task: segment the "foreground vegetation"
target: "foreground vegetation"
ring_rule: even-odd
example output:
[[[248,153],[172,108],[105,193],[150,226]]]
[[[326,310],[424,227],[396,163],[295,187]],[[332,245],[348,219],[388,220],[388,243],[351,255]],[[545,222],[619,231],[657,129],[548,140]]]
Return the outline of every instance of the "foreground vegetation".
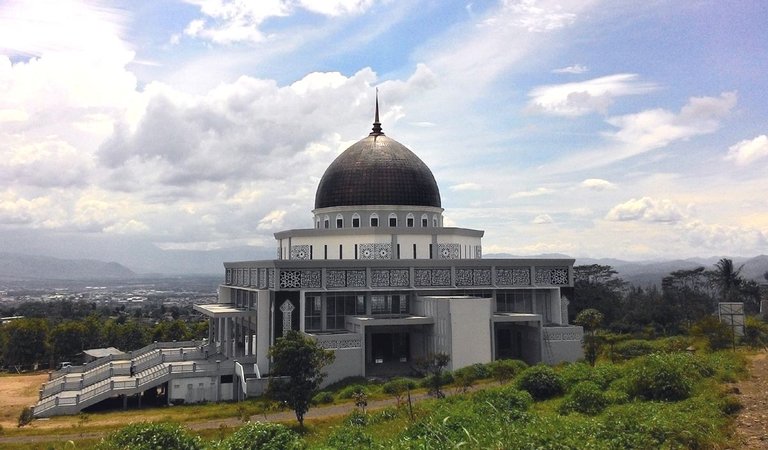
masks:
[[[742,354],[730,351],[701,354],[672,350],[661,351],[619,362],[600,361],[593,367],[584,363],[568,364],[555,368],[539,365],[527,368],[518,361],[474,366],[446,375],[454,384],[444,389],[456,395],[409,404],[404,399],[396,406],[369,412],[362,403],[347,417],[309,421],[306,427],[250,422],[237,429],[226,429],[200,436],[175,423],[139,423],[117,430],[98,443],[77,443],[77,448],[122,449],[178,449],[391,448],[557,448],[590,449],[725,448],[728,444],[730,418],[739,408],[738,402],[727,393],[723,383],[734,381],[745,374],[745,361]],[[327,392],[333,402],[348,396],[357,400],[361,391],[374,398],[398,391],[396,380],[385,384],[353,383]],[[662,341],[651,345],[675,348],[668,342]],[[473,389],[464,389],[482,380],[483,384]]]

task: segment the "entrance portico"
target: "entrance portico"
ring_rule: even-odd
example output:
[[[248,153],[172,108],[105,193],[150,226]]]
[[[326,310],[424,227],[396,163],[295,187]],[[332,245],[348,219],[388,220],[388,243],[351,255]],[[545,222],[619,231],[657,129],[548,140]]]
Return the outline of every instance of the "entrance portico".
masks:
[[[244,308],[239,308],[226,304],[210,304],[206,305],[193,305],[194,309],[209,318],[208,340],[210,347],[215,353],[219,353],[228,358],[255,355],[256,343],[256,323],[257,311]]]

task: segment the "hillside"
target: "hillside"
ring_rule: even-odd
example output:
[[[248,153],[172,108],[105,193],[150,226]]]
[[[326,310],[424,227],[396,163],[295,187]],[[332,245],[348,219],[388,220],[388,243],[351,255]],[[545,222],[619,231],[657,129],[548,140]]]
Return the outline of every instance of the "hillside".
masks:
[[[132,278],[136,276],[134,272],[119,263],[85,259],[63,259],[44,256],[38,256],[9,253],[0,253],[0,279],[7,280],[39,280],[43,279],[60,280],[109,279],[121,279]]]

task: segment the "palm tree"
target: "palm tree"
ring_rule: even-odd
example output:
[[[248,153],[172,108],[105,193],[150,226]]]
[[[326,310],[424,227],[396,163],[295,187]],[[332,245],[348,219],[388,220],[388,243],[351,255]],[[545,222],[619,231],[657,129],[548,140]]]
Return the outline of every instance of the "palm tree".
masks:
[[[733,260],[726,258],[722,258],[716,263],[714,273],[714,282],[719,291],[723,301],[737,301],[739,297],[739,290],[744,280],[740,275],[743,265],[736,269],[734,267]]]

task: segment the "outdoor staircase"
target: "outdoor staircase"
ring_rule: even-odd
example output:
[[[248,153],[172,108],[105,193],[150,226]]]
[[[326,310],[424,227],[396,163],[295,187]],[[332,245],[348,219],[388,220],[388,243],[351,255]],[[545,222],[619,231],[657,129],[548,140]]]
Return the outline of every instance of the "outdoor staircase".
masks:
[[[83,366],[74,366],[52,373],[49,381],[45,383],[40,391],[40,400],[33,407],[33,414],[36,418],[70,414],[75,414],[87,407],[114,396],[121,395],[131,396],[160,385],[175,377],[219,373],[220,362],[209,362],[207,349],[203,342],[187,341],[185,342],[155,343],[136,351],[121,355],[101,358]]]

